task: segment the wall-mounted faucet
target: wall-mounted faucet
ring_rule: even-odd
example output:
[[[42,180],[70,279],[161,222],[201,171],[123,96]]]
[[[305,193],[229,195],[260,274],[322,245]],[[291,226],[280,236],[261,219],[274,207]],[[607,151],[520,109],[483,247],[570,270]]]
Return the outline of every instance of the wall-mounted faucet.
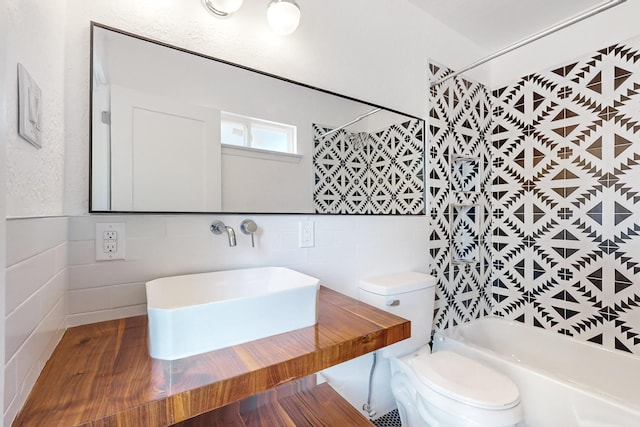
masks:
[[[253,220],[249,219],[246,219],[241,222],[240,228],[242,232],[243,233],[251,236],[251,241],[252,247],[255,247],[254,238],[254,234],[257,230],[257,225]]]
[[[235,233],[232,227],[226,225],[221,221],[216,221],[211,224],[210,229],[212,233],[217,234],[221,234],[226,231],[228,238],[229,242],[229,246],[232,247],[236,246],[236,238]]]

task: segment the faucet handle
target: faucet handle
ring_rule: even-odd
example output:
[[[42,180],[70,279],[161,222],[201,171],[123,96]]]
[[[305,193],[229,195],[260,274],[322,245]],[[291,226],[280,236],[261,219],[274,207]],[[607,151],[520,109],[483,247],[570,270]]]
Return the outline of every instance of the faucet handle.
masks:
[[[210,231],[214,234],[222,234],[225,229],[225,224],[221,221],[218,220],[213,222],[210,227]]]
[[[255,247],[254,238],[254,234],[257,230],[257,225],[253,220],[249,219],[246,219],[241,222],[240,228],[242,232],[243,233],[251,236],[251,241],[252,247]]]

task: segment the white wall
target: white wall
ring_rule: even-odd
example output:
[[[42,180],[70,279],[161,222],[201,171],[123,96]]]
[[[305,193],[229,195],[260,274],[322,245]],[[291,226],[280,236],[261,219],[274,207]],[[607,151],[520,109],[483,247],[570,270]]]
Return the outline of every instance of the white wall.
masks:
[[[622,4],[535,42],[492,61],[483,67],[482,71],[486,72],[490,69],[492,88],[498,88],[522,76],[566,62],[574,58],[578,58],[589,52],[598,50],[613,44],[624,41],[639,34],[638,17],[640,17],[640,1],[630,0]]]
[[[0,81],[3,105],[1,125],[3,141],[6,135],[6,150],[3,142],[0,158],[3,166],[0,182],[1,189],[0,266],[6,273],[6,290],[3,276],[1,289],[4,302],[0,317],[3,321],[4,373],[3,419],[5,425],[10,425],[58,340],[64,327],[66,278],[66,218],[38,218],[5,222],[5,199],[7,217],[59,215],[63,214],[65,150],[64,111],[65,107],[64,92],[65,7],[58,2],[40,2],[33,0],[3,0],[1,29],[7,33],[6,46],[0,46],[3,57]],[[42,91],[42,135],[43,147],[39,150],[17,134],[17,62],[23,64]],[[5,253],[5,226],[6,230],[6,258]]]
[[[323,284],[353,297],[357,296],[357,282],[360,278],[401,271],[424,271],[427,235],[426,216],[388,217],[361,216],[235,215],[161,216],[95,216],[71,217],[69,228],[69,324],[74,325],[145,313],[144,282],[158,277],[225,269],[265,266],[286,266],[320,278]],[[126,222],[126,243],[127,261],[98,262],[94,260],[94,228],[96,222]],[[311,248],[298,248],[298,222],[308,220],[315,221],[315,246]],[[238,246],[229,248],[227,235],[213,235],[209,230],[210,224],[217,218],[235,229]],[[246,218],[254,218],[259,228],[256,237],[256,248],[251,248],[250,237],[239,232],[239,223]]]
[[[8,101],[5,90],[0,90],[0,273],[0,295],[5,296],[5,262],[6,246],[6,224],[5,220],[6,214],[5,200],[6,186],[6,171],[5,157],[7,135],[6,126],[7,118],[6,109]],[[7,61],[6,57],[7,45],[7,4],[5,0],[0,0],[0,88],[6,88],[6,79]],[[0,360],[4,360],[5,354],[5,308],[4,304],[0,304]],[[4,402],[5,379],[4,369],[0,369],[0,402]],[[0,417],[0,427],[4,426],[4,417]]]
[[[7,109],[7,161],[6,212],[8,217],[47,215],[58,215],[63,214],[65,151],[64,116],[64,40],[65,8],[58,2],[42,2],[34,0],[5,0],[8,6],[7,27],[8,38],[6,67],[7,79],[4,89],[8,98]],[[42,149],[39,150],[17,134],[17,63],[22,63],[42,91]]]
[[[7,239],[9,243],[6,256],[6,314],[5,321],[6,333],[4,417],[5,424],[9,425],[22,406],[42,369],[65,330],[67,274],[67,227],[68,219],[64,217],[17,219],[7,221]]]

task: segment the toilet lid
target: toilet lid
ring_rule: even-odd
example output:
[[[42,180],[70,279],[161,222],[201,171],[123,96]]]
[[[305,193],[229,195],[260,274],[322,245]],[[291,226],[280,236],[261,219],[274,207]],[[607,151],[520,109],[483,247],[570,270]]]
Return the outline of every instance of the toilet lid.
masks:
[[[449,351],[443,351],[412,358],[409,363],[421,382],[440,394],[469,405],[486,409],[504,409],[512,407],[519,403],[519,391],[516,385],[508,377],[473,360]]]

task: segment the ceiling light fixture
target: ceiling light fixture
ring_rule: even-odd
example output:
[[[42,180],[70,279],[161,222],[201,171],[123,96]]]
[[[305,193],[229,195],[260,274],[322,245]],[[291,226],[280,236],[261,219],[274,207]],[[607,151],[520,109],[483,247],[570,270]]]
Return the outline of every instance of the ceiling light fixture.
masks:
[[[226,18],[235,12],[242,6],[243,0],[203,0],[203,3],[206,9],[217,17]]]
[[[294,0],[272,0],[269,4],[267,10],[267,20],[271,28],[276,34],[283,35],[287,35],[293,33],[298,27],[301,15],[300,8]]]

